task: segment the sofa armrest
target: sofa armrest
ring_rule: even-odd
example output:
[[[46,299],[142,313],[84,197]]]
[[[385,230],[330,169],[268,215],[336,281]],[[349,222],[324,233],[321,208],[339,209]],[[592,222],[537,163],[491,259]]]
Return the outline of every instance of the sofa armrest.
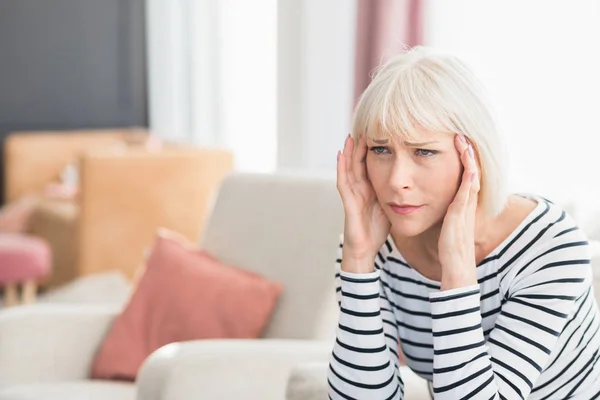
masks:
[[[329,366],[328,362],[312,362],[296,365],[291,371],[286,392],[286,400],[319,400],[328,398],[328,390],[327,373]],[[427,381],[417,375],[407,366],[401,366],[400,371],[404,384],[404,400],[431,400],[433,397],[430,393]]]
[[[315,361],[319,362],[326,361],[329,357],[332,347],[332,343],[313,341],[293,340],[261,339],[259,340],[204,340],[170,344],[154,352],[143,365],[138,376],[138,398],[146,400],[161,400],[208,399],[283,400],[289,373],[294,366],[300,363]]]
[[[79,379],[88,378],[89,369],[98,348],[119,310],[114,307],[94,306],[67,306],[51,304],[38,304],[5,309],[0,312],[0,386],[34,382]]]

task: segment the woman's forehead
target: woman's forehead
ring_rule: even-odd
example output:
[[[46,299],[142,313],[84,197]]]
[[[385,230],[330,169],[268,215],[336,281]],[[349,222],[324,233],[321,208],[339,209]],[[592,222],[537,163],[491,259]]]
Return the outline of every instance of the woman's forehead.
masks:
[[[367,136],[367,141],[377,144],[387,144],[391,143],[408,144],[425,144],[431,142],[439,141],[448,138],[448,132],[438,132],[421,128],[411,131],[410,133],[406,132],[392,132],[388,133],[380,132],[373,132]]]

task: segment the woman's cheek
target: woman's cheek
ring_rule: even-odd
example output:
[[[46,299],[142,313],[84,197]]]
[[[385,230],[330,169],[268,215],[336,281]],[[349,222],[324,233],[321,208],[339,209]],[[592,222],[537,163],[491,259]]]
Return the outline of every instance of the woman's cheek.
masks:
[[[368,155],[365,163],[367,176],[373,185],[376,185],[377,181],[377,180],[380,176],[380,172],[378,171],[379,169],[373,159]]]
[[[437,157],[435,165],[443,173],[446,179],[455,179],[461,175],[462,169],[462,165],[460,159],[457,155],[453,154],[450,156],[446,154],[442,157]]]
[[[428,164],[426,170],[431,182],[435,182],[438,184],[438,188],[442,191],[453,188],[459,180],[461,173],[461,166],[452,161],[455,160],[445,160],[440,158]]]

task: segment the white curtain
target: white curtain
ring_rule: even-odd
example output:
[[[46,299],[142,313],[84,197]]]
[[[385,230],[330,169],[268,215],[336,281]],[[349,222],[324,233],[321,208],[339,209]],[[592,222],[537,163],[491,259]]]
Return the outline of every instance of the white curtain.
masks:
[[[251,172],[269,172],[276,167],[276,88],[277,0],[246,1],[242,0],[147,0],[147,21],[150,122],[151,128],[166,139],[209,147],[224,147],[233,151],[236,169]]]
[[[342,147],[344,138],[349,134],[353,101],[354,66],[357,1],[351,0],[278,0],[278,8],[278,158],[277,167],[281,170],[297,169],[335,176],[336,154]]]
[[[349,130],[351,112],[356,13],[356,0],[164,0],[147,0],[150,104],[150,127],[166,139],[208,146],[226,147],[233,151],[237,170],[252,172],[271,172],[275,170],[314,170],[334,173],[335,156]]]

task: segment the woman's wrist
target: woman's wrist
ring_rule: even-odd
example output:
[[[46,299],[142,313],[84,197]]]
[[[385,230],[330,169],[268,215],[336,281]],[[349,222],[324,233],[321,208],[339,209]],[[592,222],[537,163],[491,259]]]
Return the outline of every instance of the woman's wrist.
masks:
[[[473,271],[467,270],[452,271],[448,270],[443,270],[442,275],[440,291],[455,289],[464,287],[468,287],[473,285],[478,284],[477,275],[473,267]]]
[[[341,270],[345,272],[359,274],[366,274],[374,272],[375,268],[374,267],[375,255],[360,255],[346,254],[342,253]]]

